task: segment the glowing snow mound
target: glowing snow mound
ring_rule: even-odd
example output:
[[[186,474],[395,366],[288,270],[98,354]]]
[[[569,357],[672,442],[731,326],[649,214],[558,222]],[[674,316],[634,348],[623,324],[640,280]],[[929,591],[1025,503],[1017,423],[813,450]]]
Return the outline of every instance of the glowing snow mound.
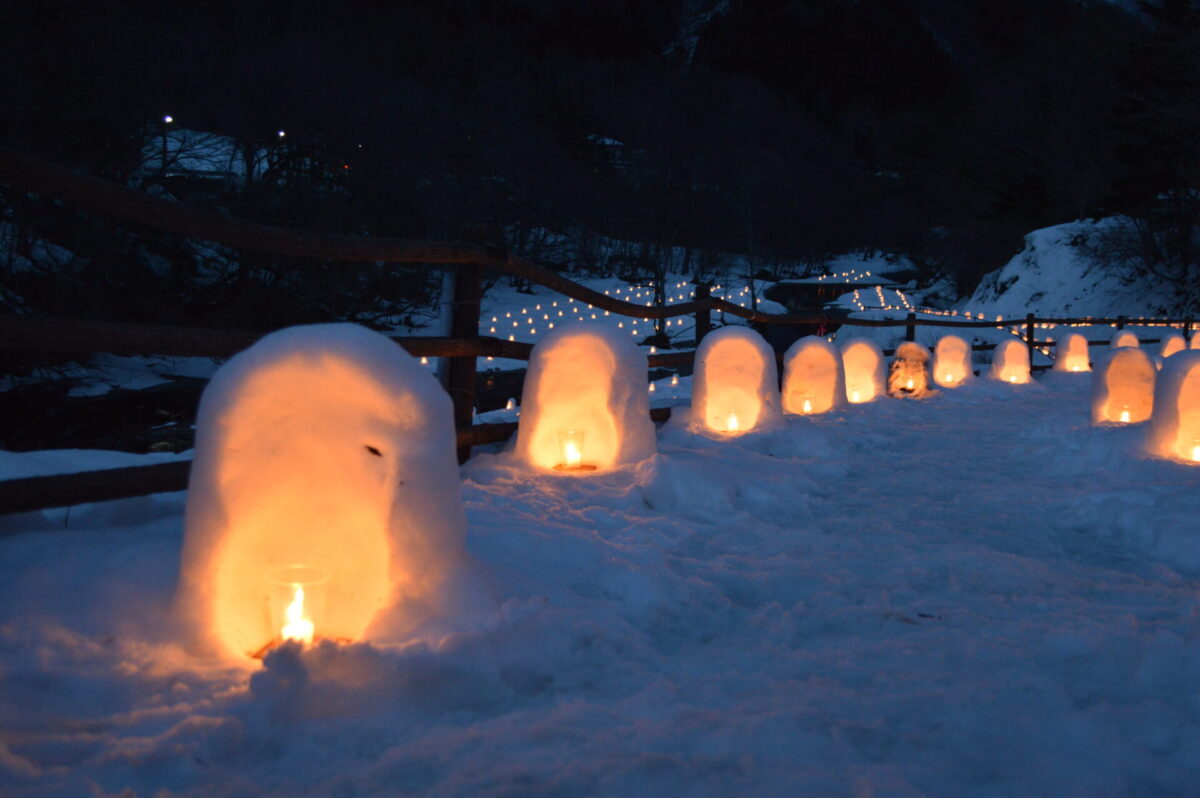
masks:
[[[994,352],[991,370],[991,376],[995,379],[1014,384],[1023,384],[1031,382],[1029,353],[1026,344],[1022,341],[1013,339],[1003,341],[998,344]]]
[[[1114,349],[1128,347],[1139,347],[1139,341],[1136,335],[1130,331],[1124,330],[1119,330],[1113,336],[1110,342],[1110,348]]]
[[[774,351],[758,333],[746,327],[727,326],[706,335],[696,351],[691,412],[689,425],[693,430],[730,434],[767,430],[781,426],[783,422]]]
[[[1147,450],[1153,455],[1200,465],[1200,350],[1190,350],[1175,354],[1164,362],[1162,370],[1158,377],[1147,435]]]
[[[1055,358],[1052,370],[1059,372],[1087,372],[1091,370],[1088,340],[1082,335],[1078,333],[1067,333],[1055,341]]]
[[[934,355],[933,377],[937,384],[944,387],[956,387],[974,377],[971,346],[967,340],[955,335],[947,335],[940,338],[935,346]]]
[[[1167,333],[1161,339],[1158,353],[1158,357],[1165,359],[1170,357],[1175,354],[1188,348],[1187,341],[1179,333]]]
[[[435,609],[445,582],[464,563],[465,515],[461,504],[451,401],[431,373],[387,337],[349,323],[293,327],[270,334],[220,367],[203,393],[198,414],[196,452],[190,475],[176,611],[192,648],[206,654],[246,657],[282,639],[378,640],[416,621],[402,617],[411,601]]]
[[[863,403],[872,401],[885,393],[886,387],[884,372],[884,357],[880,348],[874,341],[864,338],[852,338],[842,345],[841,349],[846,386],[846,395],[850,403]]]
[[[1124,346],[1114,350],[1098,367],[1093,377],[1092,396],[1092,420],[1094,424],[1115,423],[1138,423],[1149,419],[1153,408],[1157,370],[1153,360],[1145,351],[1136,347]]]
[[[784,355],[784,374],[782,396],[782,405],[785,413],[806,415],[824,413],[844,405],[846,400],[842,359],[837,349],[822,336],[806,336],[794,342]]]
[[[929,349],[922,344],[906,340],[896,347],[888,378],[888,394],[893,397],[906,398],[922,398],[930,394],[932,383],[930,368],[932,357]]]
[[[562,328],[545,336],[533,349],[524,383],[521,413],[515,447],[517,457],[539,468],[571,471],[605,469],[644,460],[656,452],[655,428],[649,416],[648,375],[647,356],[628,338],[602,328]]]

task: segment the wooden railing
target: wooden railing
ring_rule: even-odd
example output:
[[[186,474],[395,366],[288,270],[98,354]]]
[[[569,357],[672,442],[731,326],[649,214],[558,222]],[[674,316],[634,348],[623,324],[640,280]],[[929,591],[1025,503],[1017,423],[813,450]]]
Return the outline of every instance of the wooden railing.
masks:
[[[1050,344],[1035,338],[1037,324],[1178,326],[1190,338],[1192,319],[1067,319],[1026,317],[1013,319],[975,320],[918,317],[913,312],[903,319],[869,319],[824,315],[768,314],[711,296],[708,285],[696,285],[696,299],[667,306],[647,306],[630,303],[583,286],[553,271],[516,257],[499,246],[472,242],[437,242],[358,237],[292,230],[230,218],[147,195],[124,186],[83,175],[8,148],[0,147],[0,183],[130,223],[252,251],[352,263],[402,263],[457,270],[450,337],[394,337],[413,356],[451,357],[447,389],[454,403],[460,462],[469,457],[471,447],[507,439],[515,430],[516,424],[472,424],[477,357],[495,357],[528,360],[533,345],[479,335],[483,270],[490,269],[513,275],[619,316],[658,320],[693,314],[697,345],[711,326],[711,313],[720,312],[763,325],[813,325],[833,322],[862,327],[904,327],[907,340],[914,340],[916,327],[927,326],[962,329],[1020,328],[1030,352]],[[265,333],[188,327],[117,323],[0,314],[0,349],[21,351],[227,357],[250,345]],[[185,489],[188,463],[173,462],[156,465],[0,481],[0,514]],[[650,368],[686,367],[692,363],[694,351],[650,354]],[[651,415],[661,422],[669,416],[669,409],[657,409]],[[983,343],[976,350],[994,348]]]

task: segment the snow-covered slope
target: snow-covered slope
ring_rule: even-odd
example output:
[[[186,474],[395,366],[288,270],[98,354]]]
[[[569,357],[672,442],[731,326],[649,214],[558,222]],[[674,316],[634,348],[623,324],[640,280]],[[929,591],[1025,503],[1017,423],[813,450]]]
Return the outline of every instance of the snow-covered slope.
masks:
[[[1020,317],[1031,312],[1041,316],[1102,317],[1112,314],[1162,316],[1172,306],[1175,292],[1168,286],[1142,280],[1127,284],[1113,266],[1096,262],[1090,255],[1091,249],[1098,246],[1100,237],[1121,220],[1110,218],[1097,221],[1078,221],[1033,231],[1026,236],[1024,249],[1000,269],[985,276],[977,290],[960,308],[987,316]]]

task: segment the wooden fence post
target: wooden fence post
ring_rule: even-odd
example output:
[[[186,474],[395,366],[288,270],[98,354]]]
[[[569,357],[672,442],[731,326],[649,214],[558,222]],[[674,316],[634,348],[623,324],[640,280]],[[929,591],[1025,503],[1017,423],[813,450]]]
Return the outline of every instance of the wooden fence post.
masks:
[[[453,307],[450,334],[454,339],[474,339],[478,337],[481,299],[482,295],[482,267],[478,264],[465,264],[459,268],[455,277]],[[456,428],[461,430],[472,426],[475,395],[476,357],[451,357],[448,372],[447,390],[454,404],[454,420]],[[470,457],[471,445],[458,446],[457,452],[460,465]]]
[[[905,337],[907,341],[915,341],[916,327],[914,323],[916,317],[914,312],[909,312],[907,315],[907,323]]]
[[[1026,317],[1025,332],[1025,340],[1028,352],[1029,363],[1032,368],[1033,363],[1035,336],[1035,317],[1033,313],[1028,313]]]
[[[1191,318],[1184,321],[1182,332],[1184,340],[1190,344],[1192,323],[1193,323]]]
[[[1120,330],[1124,329],[1126,321],[1126,317],[1122,315],[1118,317],[1116,328]]]
[[[711,330],[711,309],[706,306],[697,310],[695,314],[695,346],[699,346],[701,341]],[[695,296],[696,301],[703,301],[711,298],[711,287],[707,282],[696,285]]]

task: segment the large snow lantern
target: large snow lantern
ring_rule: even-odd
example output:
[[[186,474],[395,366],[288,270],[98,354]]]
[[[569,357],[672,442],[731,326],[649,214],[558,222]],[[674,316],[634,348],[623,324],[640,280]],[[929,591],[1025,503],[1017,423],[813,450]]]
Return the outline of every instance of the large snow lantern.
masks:
[[[190,474],[176,610],[194,646],[204,653],[252,656],[281,641],[381,639],[402,624],[400,602],[430,603],[464,556],[465,515],[461,504],[451,401],[430,371],[385,336],[348,323],[289,328],[267,336],[220,367],[202,395],[198,414],[196,451]]]
[[[515,449],[518,457],[536,467],[574,473],[588,472],[643,460],[655,453],[655,426],[649,416],[648,370],[647,357],[630,339],[597,327],[561,328],[545,336],[533,349],[525,381]]]
[[[851,403],[863,403],[872,401],[885,393],[884,357],[878,345],[869,339],[863,338],[852,338],[843,345],[841,350],[845,375],[847,400]]]
[[[747,327],[727,326],[706,335],[696,351],[690,425],[692,429],[734,435],[781,426],[782,422],[775,353],[760,335]]]
[[[932,380],[930,374],[931,354],[928,348],[920,343],[905,340],[896,347],[888,378],[888,394],[893,397],[910,398],[920,398],[929,395]]]
[[[1157,369],[1151,357],[1143,350],[1137,347],[1125,346],[1115,350],[1099,365],[1093,378],[1092,401],[1092,423],[1136,423],[1144,421],[1150,417],[1153,407]]]
[[[1200,466],[1200,351],[1191,350],[1176,354],[1164,362],[1162,370],[1158,375],[1148,433],[1147,445],[1151,454],[1161,457],[1180,460]]]
[[[1025,343],[1019,340],[1009,339],[999,343],[994,351],[991,370],[992,378],[1015,384],[1023,384],[1031,382],[1029,353]]]
[[[1055,360],[1053,366],[1053,371],[1066,372],[1087,372],[1091,370],[1088,340],[1082,335],[1078,333],[1068,333],[1062,337],[1058,338],[1055,343]]]
[[[845,389],[841,355],[837,349],[822,336],[806,336],[793,343],[784,356],[784,374],[782,396],[782,405],[785,413],[806,415],[824,413],[843,405],[845,401]]]
[[[1127,347],[1139,347],[1139,341],[1136,335],[1130,331],[1124,330],[1118,330],[1113,336],[1110,342],[1110,348],[1115,349]]]
[[[934,381],[939,385],[945,387],[956,387],[973,377],[972,350],[967,340],[955,335],[947,335],[940,338],[935,347],[933,373]]]
[[[1164,360],[1179,352],[1188,349],[1187,341],[1178,333],[1171,332],[1164,335],[1160,342],[1158,356]]]

